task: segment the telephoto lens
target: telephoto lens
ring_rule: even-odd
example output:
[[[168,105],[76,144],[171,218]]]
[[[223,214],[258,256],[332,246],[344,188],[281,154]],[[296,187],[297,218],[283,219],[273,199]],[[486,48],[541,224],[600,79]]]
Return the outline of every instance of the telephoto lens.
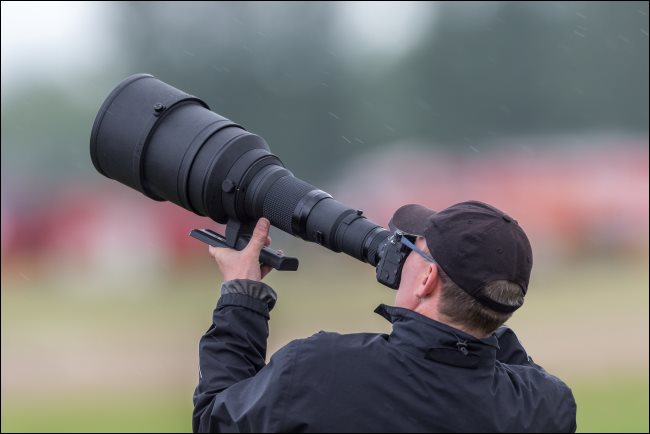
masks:
[[[267,217],[273,226],[304,240],[317,243],[335,252],[343,252],[376,267],[380,259],[380,247],[391,235],[388,231],[364,217],[362,212],[334,200],[331,195],[294,176],[271,151],[264,139],[247,131],[243,127],[212,111],[204,101],[171,86],[148,74],[136,74],[125,79],[109,94],[99,110],[91,132],[90,151],[93,164],[100,173],[132,188],[155,200],[168,200],[196,214],[208,217],[219,223],[253,224],[261,217]]]

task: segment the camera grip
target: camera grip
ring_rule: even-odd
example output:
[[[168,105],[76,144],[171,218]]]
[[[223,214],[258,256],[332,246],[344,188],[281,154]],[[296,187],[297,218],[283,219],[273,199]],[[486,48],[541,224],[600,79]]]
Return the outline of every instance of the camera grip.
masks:
[[[280,271],[297,271],[299,263],[298,258],[279,255],[275,250],[265,247],[261,250],[259,259],[260,263],[268,265]],[[225,237],[209,229],[194,229],[190,232],[190,236],[214,247],[234,248],[226,242]],[[237,243],[236,250],[242,250],[248,242],[240,239]]]

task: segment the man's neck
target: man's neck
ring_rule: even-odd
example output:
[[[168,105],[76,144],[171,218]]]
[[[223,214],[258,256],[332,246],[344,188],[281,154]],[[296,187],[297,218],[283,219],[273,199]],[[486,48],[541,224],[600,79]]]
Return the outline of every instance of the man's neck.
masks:
[[[418,306],[415,310],[415,312],[439,322],[462,331],[478,339],[482,339],[488,336],[486,334],[469,328],[464,325],[456,323],[451,321],[446,317],[438,312],[437,310],[429,309],[423,306]]]

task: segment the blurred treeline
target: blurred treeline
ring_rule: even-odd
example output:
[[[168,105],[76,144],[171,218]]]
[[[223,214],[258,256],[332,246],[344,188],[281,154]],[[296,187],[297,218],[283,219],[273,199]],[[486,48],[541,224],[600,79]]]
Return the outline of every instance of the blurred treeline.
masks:
[[[75,84],[61,88],[44,82],[14,93],[3,91],[2,132],[2,173],[17,176],[26,170],[39,175],[75,180],[77,175],[95,175],[86,152],[90,126],[101,101],[115,84],[131,73],[147,72],[205,100],[215,111],[234,120],[265,138],[273,150],[295,174],[317,184],[335,174],[340,162],[359,153],[379,149],[399,139],[466,152],[492,146],[499,138],[590,131],[616,131],[646,135],[648,130],[648,3],[644,2],[550,3],[422,3],[403,6],[415,9],[418,19],[412,23],[416,41],[395,50],[363,49],[363,34],[355,29],[355,21],[340,19],[352,7],[358,23],[365,21],[378,40],[390,47],[391,27],[372,27],[374,5],[314,2],[114,2],[104,18],[111,21],[119,55],[111,68],[93,76],[71,77]]]

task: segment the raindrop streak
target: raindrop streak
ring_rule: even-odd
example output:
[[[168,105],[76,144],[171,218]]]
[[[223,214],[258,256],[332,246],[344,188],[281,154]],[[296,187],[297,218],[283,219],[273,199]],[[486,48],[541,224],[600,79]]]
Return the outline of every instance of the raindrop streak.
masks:
[[[585,35],[581,33],[576,30],[574,32],[575,34],[584,38],[585,36]]]
[[[642,29],[639,30],[646,36],[648,36],[649,35],[648,30]]]
[[[350,144],[352,144],[352,143],[349,139],[344,136],[341,136],[342,138]]]
[[[469,145],[469,148],[475,152],[477,153],[481,153],[480,152],[478,149],[471,145]]]
[[[230,69],[226,67],[222,67],[214,65],[213,64],[212,69],[213,69],[218,72],[226,72],[226,73],[230,72]]]
[[[340,119],[337,115],[331,112],[328,112],[329,115],[338,120]]]
[[[397,131],[391,126],[387,124],[385,125],[384,125],[386,129],[387,129],[392,132],[393,132]]]
[[[195,54],[187,50],[183,50],[184,53],[190,56],[195,56]]]
[[[359,142],[361,144],[365,144],[365,142],[360,139],[361,138],[355,137],[355,141]]]
[[[529,154],[532,155],[534,154],[533,150],[530,146],[524,145],[520,145],[521,150],[522,149]]]
[[[426,111],[430,111],[431,109],[430,105],[424,100],[420,99],[419,98],[416,102],[416,103],[420,109]]]

